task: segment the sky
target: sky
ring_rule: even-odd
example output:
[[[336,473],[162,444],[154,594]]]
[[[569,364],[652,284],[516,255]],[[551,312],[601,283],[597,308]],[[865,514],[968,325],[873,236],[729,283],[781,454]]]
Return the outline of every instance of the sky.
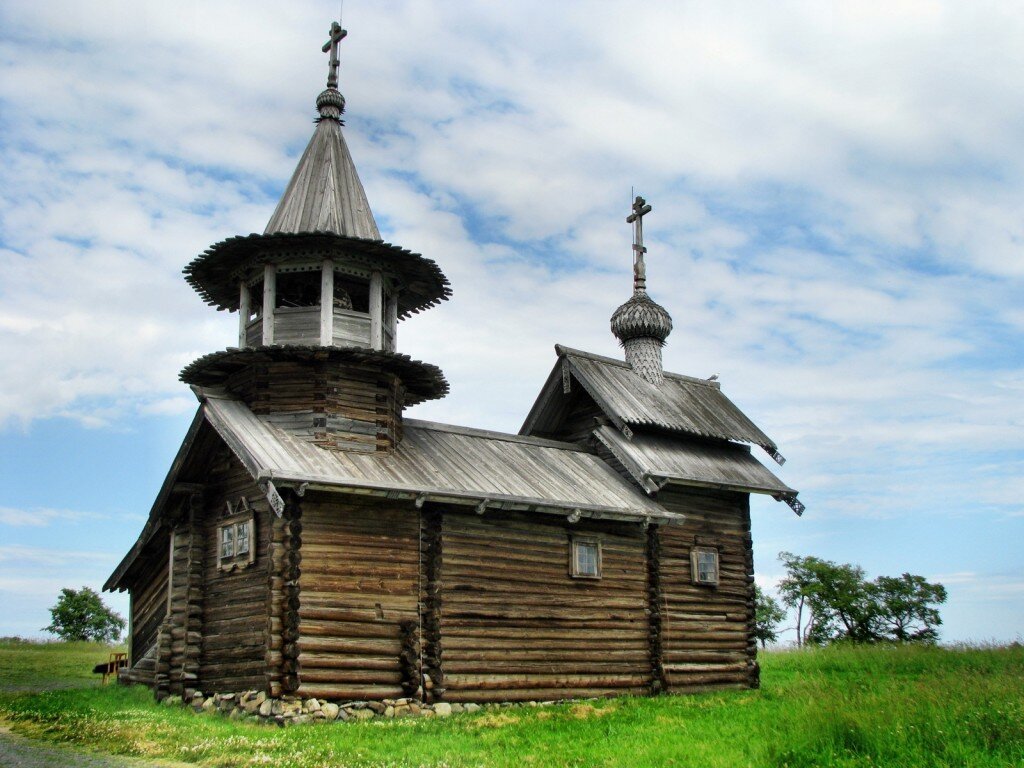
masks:
[[[400,324],[399,350],[444,369],[452,394],[406,412],[411,417],[516,433],[555,361],[554,343],[621,358],[607,320],[631,290],[630,195],[642,194],[654,207],[644,221],[649,291],[675,318],[664,356],[666,369],[703,378],[718,373],[725,393],[777,442],[788,461],[781,469],[756,450],[808,507],[802,519],[768,496],[751,499],[757,581],[770,590],[782,575],[780,550],[862,565],[869,577],[914,572],[948,587],[941,638],[946,642],[1009,642],[1024,637],[1024,256],[1024,6],[1002,2],[601,2],[351,0],[343,5],[340,88],[347,100],[345,134],[384,239],[436,260],[454,285],[452,300]],[[135,540],[198,404],[177,373],[194,358],[236,343],[236,316],[208,308],[182,279],[181,267],[220,239],[263,230],[313,129],[314,103],[328,72],[321,46],[339,9],[334,2],[88,0],[0,1],[0,605],[0,635],[40,636],[61,587],[100,586]],[[106,596],[124,614],[128,596]]]

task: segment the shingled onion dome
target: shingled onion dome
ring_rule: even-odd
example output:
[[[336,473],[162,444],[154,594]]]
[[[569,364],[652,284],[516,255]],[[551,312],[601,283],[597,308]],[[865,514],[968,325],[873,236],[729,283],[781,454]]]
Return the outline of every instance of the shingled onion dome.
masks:
[[[636,374],[653,385],[660,385],[663,380],[662,354],[661,350],[673,326],[671,317],[666,309],[650,298],[644,289],[638,288],[629,300],[617,308],[610,319],[611,330],[624,348],[626,361]]]
[[[643,244],[642,218],[653,209],[642,197],[637,196],[632,207],[633,213],[625,220],[634,226],[634,292],[631,298],[616,309],[610,320],[611,330],[624,348],[626,361],[636,374],[653,385],[660,385],[664,379],[661,350],[673,326],[671,317],[665,308],[653,301],[646,292],[646,273],[644,259],[645,248]]]
[[[343,114],[345,106],[345,98],[337,89],[329,87],[320,93],[316,100],[316,107],[322,119],[326,118],[340,121],[341,114]]]

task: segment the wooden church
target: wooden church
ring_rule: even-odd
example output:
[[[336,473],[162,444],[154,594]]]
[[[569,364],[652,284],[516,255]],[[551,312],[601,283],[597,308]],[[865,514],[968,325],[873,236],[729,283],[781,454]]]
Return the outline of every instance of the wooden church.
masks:
[[[633,295],[612,314],[611,330],[624,346],[625,361],[558,346],[553,369],[518,435],[404,418],[405,407],[448,394],[442,371],[398,352],[398,323],[449,298],[449,284],[436,262],[382,240],[341,130],[345,101],[338,89],[338,44],[346,32],[333,24],[327,88],[318,96],[315,132],[264,232],[219,241],[186,266],[185,278],[210,306],[239,313],[237,345],[199,358],[180,373],[201,403],[138,539],[104,587],[130,593],[130,680],[151,685],[159,698],[170,693],[259,691],[336,700],[371,700],[406,696],[434,702],[515,701],[757,686],[749,493],[768,494],[802,512],[797,495],[750,454],[754,444],[781,463],[776,444],[724,395],[717,382],[662,371],[661,354],[672,319],[646,292],[642,224],[651,207],[638,197],[629,218],[635,230]]]

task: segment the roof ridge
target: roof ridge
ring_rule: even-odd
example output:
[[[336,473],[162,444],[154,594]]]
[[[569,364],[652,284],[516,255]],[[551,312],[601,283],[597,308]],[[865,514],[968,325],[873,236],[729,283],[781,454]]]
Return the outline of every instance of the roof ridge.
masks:
[[[560,344],[555,344],[556,353],[559,357],[570,356],[579,357],[617,366],[633,372],[628,363],[622,360],[573,348]],[[664,377],[705,386],[714,389],[721,389],[720,382],[668,371],[664,371]]]
[[[575,443],[509,433],[417,419],[403,418],[403,427],[408,427],[453,433],[518,443],[586,453],[587,452]]]

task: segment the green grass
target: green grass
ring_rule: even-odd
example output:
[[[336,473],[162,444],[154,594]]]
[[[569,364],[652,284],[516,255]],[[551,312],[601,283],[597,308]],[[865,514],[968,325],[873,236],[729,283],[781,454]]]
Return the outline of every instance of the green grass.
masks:
[[[34,642],[11,638],[0,638],[0,693],[21,689],[37,690],[41,688],[98,685],[102,677],[91,672],[95,665],[108,660],[109,653],[113,650],[125,651],[123,646],[110,646],[105,644],[84,642]]]
[[[307,768],[333,766],[730,766],[851,766],[957,766],[1024,766],[1024,648],[1007,648],[845,648],[761,654],[763,688],[758,691],[572,703],[546,708],[513,707],[438,720],[375,721],[282,729],[155,705],[148,690],[117,687],[53,690],[37,694],[0,694],[0,718],[17,732],[119,754],[161,758],[214,766],[272,766]]]

